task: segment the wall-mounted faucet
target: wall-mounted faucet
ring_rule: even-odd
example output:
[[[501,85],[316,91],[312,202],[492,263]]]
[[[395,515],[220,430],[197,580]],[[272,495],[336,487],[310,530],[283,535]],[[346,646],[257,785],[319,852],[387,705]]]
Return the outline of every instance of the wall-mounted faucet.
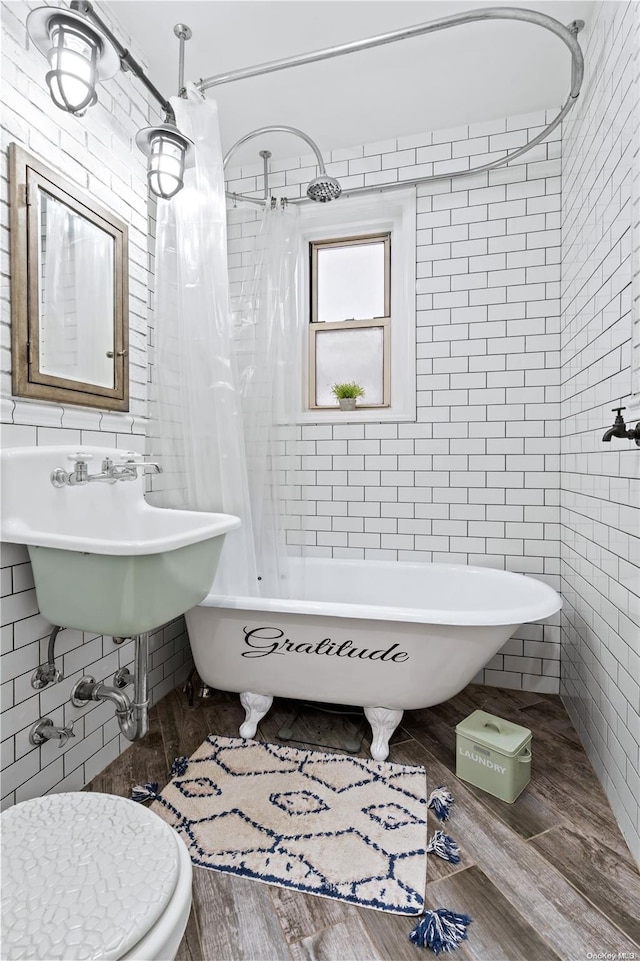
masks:
[[[634,440],[637,446],[640,446],[640,422],[633,428],[627,428],[622,413],[625,407],[612,409],[616,414],[614,425],[605,432],[602,439],[605,442],[610,442],[613,437]]]
[[[90,474],[88,470],[88,462],[93,459],[93,454],[82,452],[76,452],[68,455],[67,459],[74,464],[73,470],[68,472],[61,468],[54,469],[51,474],[51,482],[54,487],[61,488],[65,486],[82,486],[92,482],[103,482],[113,484],[119,481],[137,480],[139,468],[144,473],[148,467],[156,473],[161,473],[163,469],[159,464],[140,460],[141,455],[137,455],[133,452],[127,452],[122,455],[122,463],[116,465],[111,458],[105,457],[102,462],[100,473]]]

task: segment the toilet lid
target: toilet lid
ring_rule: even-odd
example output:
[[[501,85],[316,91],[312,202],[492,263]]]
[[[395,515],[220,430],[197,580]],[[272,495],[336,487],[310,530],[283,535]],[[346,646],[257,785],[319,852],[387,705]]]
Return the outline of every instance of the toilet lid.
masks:
[[[105,794],[77,792],[51,795],[22,802],[4,811],[0,818],[2,830],[2,956],[10,961],[33,959],[71,961],[120,958],[152,928],[171,900],[179,876],[178,844],[183,843],[160,817],[133,801]]]

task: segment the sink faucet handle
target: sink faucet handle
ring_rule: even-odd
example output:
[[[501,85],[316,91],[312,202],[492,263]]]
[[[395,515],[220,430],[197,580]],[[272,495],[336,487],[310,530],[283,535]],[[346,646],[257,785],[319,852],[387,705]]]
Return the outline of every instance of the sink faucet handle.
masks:
[[[88,462],[93,459],[93,455],[87,452],[78,451],[67,455],[67,460],[74,463],[74,469],[67,477],[66,482],[73,486],[86,485],[89,481],[88,466]],[[52,482],[56,483],[52,475]]]
[[[67,726],[62,728],[58,728],[59,748],[62,748],[67,742],[71,738],[76,736],[73,729],[74,727],[74,721],[70,721]]]
[[[624,407],[614,408],[611,411],[617,414],[616,420],[620,419],[624,419],[622,417],[622,411],[626,410],[626,407],[622,406]]]
[[[55,726],[51,718],[40,718],[32,727],[29,733],[29,742],[35,746],[40,746],[44,744],[49,740],[57,739],[59,742],[59,749],[63,747],[71,737],[75,737],[74,730],[74,722],[70,721],[66,727],[59,727]]]
[[[94,455],[88,452],[76,451],[78,452],[71,453],[67,455],[67,460],[73,462],[88,462],[92,460]]]

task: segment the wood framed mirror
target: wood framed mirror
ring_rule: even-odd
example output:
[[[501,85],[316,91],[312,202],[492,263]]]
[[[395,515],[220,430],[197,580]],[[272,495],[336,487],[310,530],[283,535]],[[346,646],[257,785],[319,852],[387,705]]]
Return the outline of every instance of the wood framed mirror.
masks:
[[[46,401],[125,411],[129,409],[128,263],[128,225],[14,142],[9,146],[11,231],[12,394]]]

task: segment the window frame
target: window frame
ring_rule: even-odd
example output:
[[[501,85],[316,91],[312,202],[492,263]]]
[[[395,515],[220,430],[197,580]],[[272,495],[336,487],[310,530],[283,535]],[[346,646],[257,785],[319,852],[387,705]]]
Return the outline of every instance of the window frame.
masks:
[[[360,409],[378,409],[391,407],[390,362],[391,339],[390,334],[391,310],[391,230],[339,238],[322,239],[309,241],[310,275],[310,312],[308,332],[308,382],[309,386],[308,403],[308,410],[338,410],[338,404],[323,405],[316,403],[316,373],[317,369],[316,344],[318,333],[329,330],[382,329],[383,334],[382,385],[382,404],[358,403]],[[318,254],[320,250],[353,246],[362,246],[381,242],[384,244],[384,315],[375,317],[328,322],[318,321]]]
[[[308,204],[300,207],[300,281],[298,285],[299,309],[306,322],[301,325],[301,340],[299,352],[301,367],[300,409],[295,422],[302,424],[416,422],[416,250],[417,236],[415,188],[398,188],[390,191],[350,197],[344,196],[330,204]],[[389,326],[390,406],[358,406],[354,412],[341,411],[336,407],[310,408],[309,362],[311,267],[308,243],[329,238],[339,242],[350,238],[390,232],[392,250],[390,280],[391,306],[390,315],[393,321]],[[313,325],[325,328],[326,324]]]

